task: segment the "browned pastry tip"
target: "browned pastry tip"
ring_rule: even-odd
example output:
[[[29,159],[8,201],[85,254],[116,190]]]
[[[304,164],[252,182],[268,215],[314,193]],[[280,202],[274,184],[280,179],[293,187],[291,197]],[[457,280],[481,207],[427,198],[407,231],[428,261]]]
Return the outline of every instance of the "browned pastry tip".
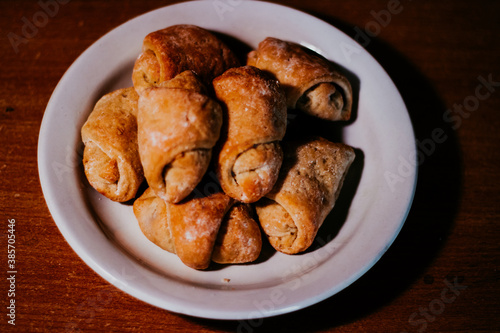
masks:
[[[145,192],[140,197],[134,201],[133,210],[142,232],[152,243],[169,252],[175,253],[175,248],[170,229],[167,212],[167,205],[164,200],[155,195],[151,188],[147,188]]]
[[[259,256],[262,246],[262,238],[259,226],[252,216],[251,207],[247,204],[237,203],[230,208],[221,224],[212,256],[212,260],[217,263],[224,264],[232,264],[247,263],[255,261]]]
[[[195,269],[206,269],[210,263],[218,232],[224,217],[226,213],[234,202],[233,199],[221,192],[202,197],[193,197],[176,204],[169,204],[167,206],[171,231],[177,255],[185,265]]]

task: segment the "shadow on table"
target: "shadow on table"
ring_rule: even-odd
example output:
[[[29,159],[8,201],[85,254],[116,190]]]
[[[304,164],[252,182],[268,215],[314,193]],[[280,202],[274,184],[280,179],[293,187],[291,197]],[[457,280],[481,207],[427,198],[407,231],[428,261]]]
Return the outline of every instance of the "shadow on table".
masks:
[[[398,88],[408,109],[413,125],[421,158],[418,173],[418,181],[413,204],[403,229],[393,244],[375,266],[345,290],[317,304],[296,312],[279,316],[246,322],[204,320],[188,318],[201,324],[210,326],[221,330],[247,332],[301,332],[322,330],[350,323],[365,317],[390,303],[422,276],[444,245],[451,229],[458,208],[462,184],[462,166],[460,150],[456,135],[449,124],[442,119],[446,107],[430,83],[416,67],[390,46],[373,37],[366,48],[388,73]],[[316,15],[353,37],[356,33],[353,27],[342,22]],[[432,142],[432,132],[436,129],[443,130],[447,139],[441,143]]]

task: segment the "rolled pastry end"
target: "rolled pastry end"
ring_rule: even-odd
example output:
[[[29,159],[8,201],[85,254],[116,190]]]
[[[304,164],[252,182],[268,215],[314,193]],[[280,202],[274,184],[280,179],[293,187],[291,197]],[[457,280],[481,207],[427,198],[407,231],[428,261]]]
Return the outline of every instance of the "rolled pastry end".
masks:
[[[203,177],[209,165],[211,157],[211,149],[196,149],[191,151],[180,153],[164,170],[164,174],[165,188],[162,196],[167,202],[176,203],[180,201],[190,194]]]
[[[221,224],[212,256],[212,260],[217,263],[224,264],[248,263],[256,260],[260,254],[262,246],[262,239],[260,230],[258,225],[251,215],[250,207],[245,204],[236,204],[229,210]]]
[[[149,188],[133,203],[133,210],[141,230],[148,240],[165,250],[172,253],[176,253],[173,239],[171,233],[168,220],[166,203],[161,199],[155,195],[151,188]]]
[[[338,71],[336,64],[323,57],[319,54],[299,44],[269,37],[259,43],[258,49],[248,53],[247,64],[255,66],[271,73],[279,80],[286,93],[287,107],[294,109],[298,109],[310,115],[329,120],[350,120],[352,104],[352,87],[346,76]]]
[[[255,202],[261,198],[271,190],[277,180],[283,159],[283,153],[281,147],[277,141],[269,143],[257,144],[240,154],[235,161],[231,174],[236,184],[236,191],[229,190],[228,192],[232,193],[236,199],[246,203],[250,203]]]
[[[160,73],[161,69],[157,58],[154,52],[149,49],[142,53],[135,62],[133,71],[132,75],[132,79],[133,85],[137,93],[141,94],[145,89],[149,88],[154,87],[160,84],[161,78]]]
[[[85,174],[92,187],[105,196],[113,201],[122,202],[128,201],[134,198],[143,179],[139,175],[138,173],[132,170],[132,167],[124,162],[119,162],[115,159],[110,157],[99,148],[94,142],[91,141],[86,143],[83,156],[83,162]]]
[[[296,107],[306,113],[327,120],[349,120],[351,111],[345,100],[345,96],[341,87],[332,82],[323,82],[314,86],[305,92],[298,100]]]
[[[304,251],[312,244],[313,238],[308,237],[308,233],[299,234],[299,230],[290,214],[279,204],[273,200],[267,198],[263,198],[255,206],[261,226],[271,245],[277,250],[286,254],[296,254]],[[296,241],[300,238],[307,238],[303,241]]]

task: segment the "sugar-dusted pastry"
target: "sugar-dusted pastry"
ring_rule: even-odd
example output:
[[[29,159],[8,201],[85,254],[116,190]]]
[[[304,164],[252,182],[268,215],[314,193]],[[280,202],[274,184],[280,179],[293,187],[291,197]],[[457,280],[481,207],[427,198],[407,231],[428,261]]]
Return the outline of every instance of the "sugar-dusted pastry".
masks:
[[[246,204],[239,203],[221,192],[211,194],[204,196],[192,196],[178,204],[167,203],[157,196],[149,187],[141,197],[134,202],[133,209],[143,234],[153,243],[165,250],[177,254],[183,263],[194,269],[206,269],[212,261],[223,264],[249,263],[257,259],[261,250],[262,240],[259,226],[251,215],[250,207]]]
[[[285,157],[278,181],[272,191],[256,204],[256,211],[263,230],[272,245],[276,250],[288,254],[294,254],[305,251],[312,243],[322,223],[333,208],[342,186],[346,174],[355,157],[354,149],[344,144],[333,143],[321,138],[302,142],[288,143],[284,144]]]
[[[221,192],[204,197],[195,198],[192,200],[186,200],[177,204],[172,204],[167,206],[170,225],[177,255],[185,265],[195,269],[204,269],[208,267],[210,263],[218,232],[223,219],[225,215],[233,203],[233,199]]]
[[[269,37],[259,43],[258,48],[248,54],[247,64],[270,72],[275,75],[282,85],[286,93],[287,103],[288,108],[301,110],[308,114],[327,120],[348,120],[351,114],[352,102],[352,88],[348,79],[337,71],[333,63],[298,44]]]
[[[143,41],[142,51],[135,63],[132,76],[134,86],[140,94],[146,88],[155,86],[174,77],[185,70],[192,70],[200,77],[205,84],[209,85],[213,78],[221,74],[228,68],[239,66],[239,61],[234,54],[217,36],[205,29],[194,25],[181,24],[168,27],[148,34]]]
[[[287,112],[284,93],[276,80],[255,67],[244,66],[230,69],[213,81],[215,93],[223,108],[225,121],[223,127],[219,152],[216,162],[216,169],[218,178],[225,193],[240,201],[248,203],[255,202],[271,190],[277,179],[282,160],[282,152],[280,144],[286,129],[286,116]]]
[[[138,96],[134,88],[126,88],[117,90],[103,96],[96,104],[81,130],[81,134],[84,145],[83,163],[85,174],[92,187],[105,196],[114,201],[123,202],[134,198],[139,187],[144,180],[143,169],[139,158],[137,138],[137,124]]]
[[[159,197],[169,202],[178,202],[187,196],[201,180],[209,165],[212,153],[212,149],[219,138],[222,121],[222,111],[220,105],[203,91],[203,85],[192,71],[184,71],[173,79],[162,83],[160,87],[146,89],[139,98],[138,124],[138,143],[140,156],[147,182]]]

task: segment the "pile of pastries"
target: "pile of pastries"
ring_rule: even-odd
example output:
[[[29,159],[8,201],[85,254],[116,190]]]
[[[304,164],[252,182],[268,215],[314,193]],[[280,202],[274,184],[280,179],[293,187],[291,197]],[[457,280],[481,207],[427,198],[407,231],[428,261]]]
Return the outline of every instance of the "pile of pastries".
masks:
[[[350,119],[352,104],[352,89],[349,81],[335,69],[335,64],[295,43],[268,37],[247,55],[246,64],[241,64],[235,53],[212,32],[194,25],[175,25],[150,33],[144,38],[142,52],[136,60],[132,75],[133,86],[106,94],[98,101],[81,130],[84,146],[83,164],[86,176],[92,187],[111,200],[119,202],[133,202],[133,211],[143,234],[153,243],[165,250],[176,254],[183,263],[194,269],[207,269],[211,262],[226,264],[247,263],[256,260],[260,254],[264,236],[277,251],[288,254],[304,252],[313,242],[319,228],[334,206],[347,172],[355,156],[353,148],[318,137],[300,137],[283,140],[287,131],[287,112],[292,109],[329,121],[342,121]]]

